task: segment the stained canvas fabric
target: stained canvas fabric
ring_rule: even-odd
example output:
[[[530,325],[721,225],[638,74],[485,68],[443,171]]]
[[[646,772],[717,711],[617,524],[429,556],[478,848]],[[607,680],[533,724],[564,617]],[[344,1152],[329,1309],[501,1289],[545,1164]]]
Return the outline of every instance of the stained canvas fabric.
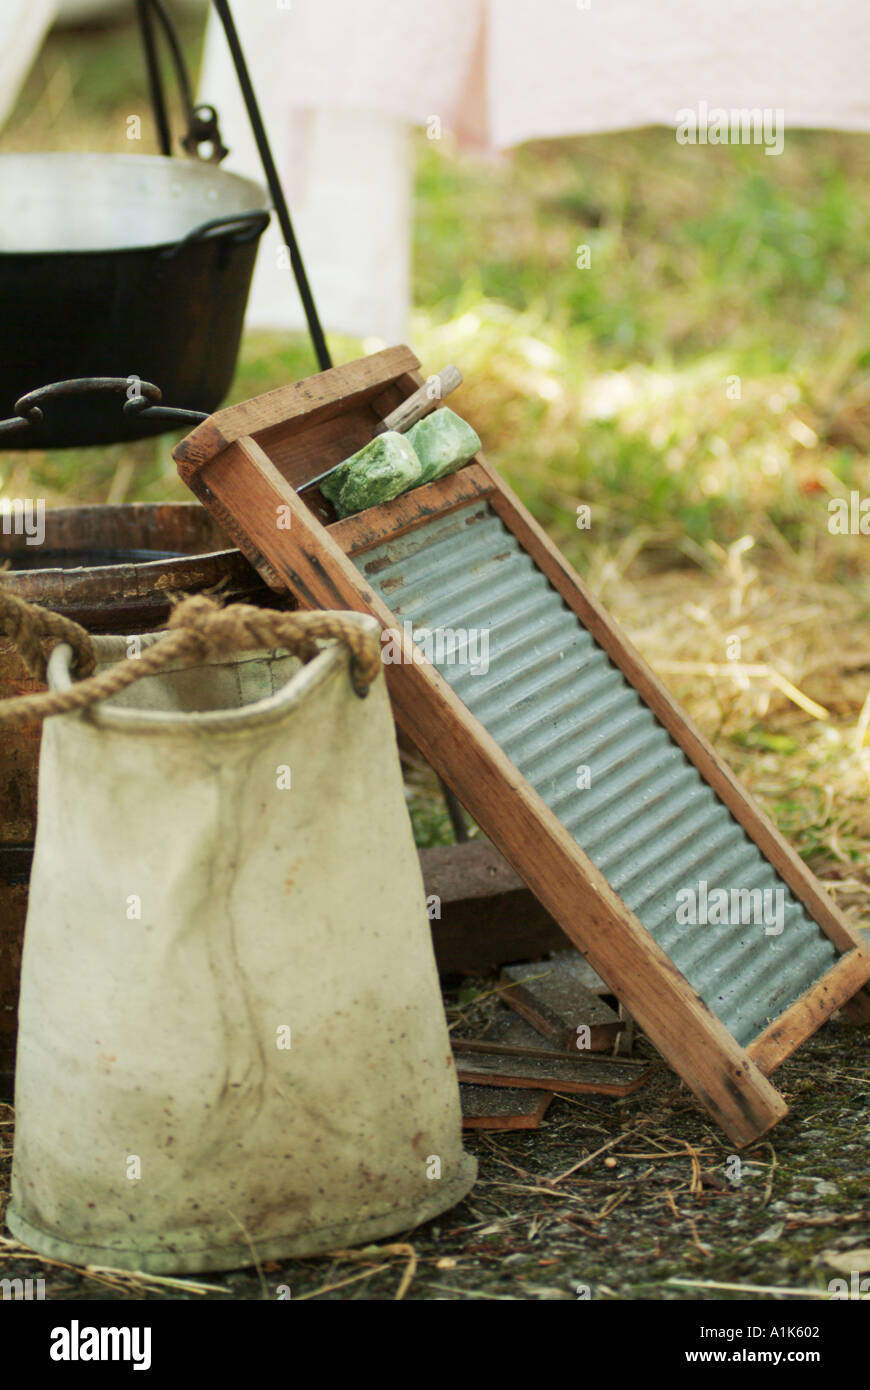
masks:
[[[345,646],[331,644],[303,669],[288,655],[256,653],[146,678],[95,711],[46,720],[41,753],[38,827],[23,958],[16,1084],[17,1123],[8,1225],[15,1237],[52,1258],[153,1272],[204,1271],[317,1252],[393,1234],[441,1212],[469,1191],[476,1163],[463,1153],[458,1088],[437,978],[420,869],[408,819],[385,680],[380,674],[364,700],[352,690]],[[48,678],[55,689],[69,683],[69,648],[52,655]],[[124,657],[126,638],[96,638],[102,661]]]

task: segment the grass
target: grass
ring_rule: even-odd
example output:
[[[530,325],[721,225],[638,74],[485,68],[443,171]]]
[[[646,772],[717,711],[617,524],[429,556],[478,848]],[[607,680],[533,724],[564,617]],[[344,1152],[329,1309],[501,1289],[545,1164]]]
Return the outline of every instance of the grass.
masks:
[[[869,916],[866,704],[870,679],[868,538],[829,534],[827,502],[854,489],[870,496],[870,302],[868,136],[822,132],[790,132],[781,157],[768,158],[760,147],[679,147],[667,130],[532,143],[492,161],[463,155],[449,141],[418,138],[412,343],[428,370],[455,359],[466,376],[456,406],[474,422],[494,460],[685,704],[857,921]],[[95,148],[128,150],[127,116],[142,115],[143,149],[152,147],[146,87],[134,28],[123,24],[51,38],[0,141],[0,149]],[[50,503],[183,498],[167,436],[128,447],[0,456],[0,484],[9,495],[44,495]],[[242,399],[313,371],[310,347],[301,335],[247,336],[231,398]],[[426,843],[450,838],[434,785],[412,778],[410,802],[418,837]],[[188,60],[196,67],[201,40],[197,19],[183,21]],[[348,360],[374,345],[332,338],[335,360]],[[782,692],[783,677],[812,703],[801,705]],[[590,528],[578,529],[578,506],[589,506]],[[741,638],[739,661],[725,651],[732,638]],[[774,675],[746,675],[767,662]]]

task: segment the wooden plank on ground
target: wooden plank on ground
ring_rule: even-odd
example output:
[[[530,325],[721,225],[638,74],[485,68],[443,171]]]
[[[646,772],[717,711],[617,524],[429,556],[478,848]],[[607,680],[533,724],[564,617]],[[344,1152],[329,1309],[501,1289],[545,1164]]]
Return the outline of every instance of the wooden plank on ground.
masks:
[[[569,1052],[585,1049],[594,1052],[610,1052],[623,1025],[616,1013],[583,983],[585,962],[578,951],[560,951],[549,960],[508,966],[501,971],[501,982],[506,986],[502,993],[504,1002],[527,1020],[559,1050]]]
[[[544,1057],[512,1056],[503,1053],[461,1052],[456,1055],[457,1073],[460,1083],[506,1087],[541,1089],[568,1094],[596,1094],[623,1097],[635,1092],[647,1078],[650,1069],[638,1069],[627,1061],[601,1057],[589,1058],[581,1064],[570,1058],[561,1057],[556,1060]]]
[[[500,1053],[509,1056],[541,1058],[557,1061],[567,1060],[580,1068],[598,1059],[587,1052],[566,1053],[556,1048],[529,1023],[513,1010],[499,1004],[476,1036],[450,1036],[454,1052]],[[639,1059],[626,1060],[626,1065],[639,1073],[647,1073],[649,1064]]]
[[[461,1084],[460,1095],[463,1119],[462,1124],[464,1129],[504,1130],[537,1129],[553,1098],[553,1092]]]
[[[419,854],[427,898],[433,903],[430,924],[438,968],[442,975],[487,972],[501,965],[564,948],[565,936],[557,923],[490,842],[481,838],[460,844],[422,849]]]

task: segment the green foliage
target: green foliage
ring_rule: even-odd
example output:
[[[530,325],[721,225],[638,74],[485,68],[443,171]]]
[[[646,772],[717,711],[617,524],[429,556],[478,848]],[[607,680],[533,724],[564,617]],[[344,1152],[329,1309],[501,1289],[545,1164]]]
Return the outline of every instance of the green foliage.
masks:
[[[798,752],[800,745],[796,739],[788,735],[772,733],[760,726],[755,726],[751,729],[743,732],[739,732],[734,735],[734,741],[747,748],[768,750],[781,755],[790,755]]]

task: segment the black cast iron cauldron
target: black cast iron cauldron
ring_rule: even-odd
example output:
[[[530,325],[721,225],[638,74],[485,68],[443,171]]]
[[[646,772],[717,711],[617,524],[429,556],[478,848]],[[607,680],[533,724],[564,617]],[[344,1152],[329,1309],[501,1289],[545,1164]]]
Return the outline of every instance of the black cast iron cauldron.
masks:
[[[15,417],[18,398],[49,383],[89,377],[129,377],[133,397],[138,380],[157,383],[171,406],[210,414],[221,403],[232,381],[259,237],[267,226],[266,195],[256,183],[206,164],[157,156],[66,153],[0,155],[0,422]],[[81,392],[47,403],[18,426],[0,428],[0,447],[19,449],[103,444],[159,432],[166,424],[126,411],[104,394]]]

